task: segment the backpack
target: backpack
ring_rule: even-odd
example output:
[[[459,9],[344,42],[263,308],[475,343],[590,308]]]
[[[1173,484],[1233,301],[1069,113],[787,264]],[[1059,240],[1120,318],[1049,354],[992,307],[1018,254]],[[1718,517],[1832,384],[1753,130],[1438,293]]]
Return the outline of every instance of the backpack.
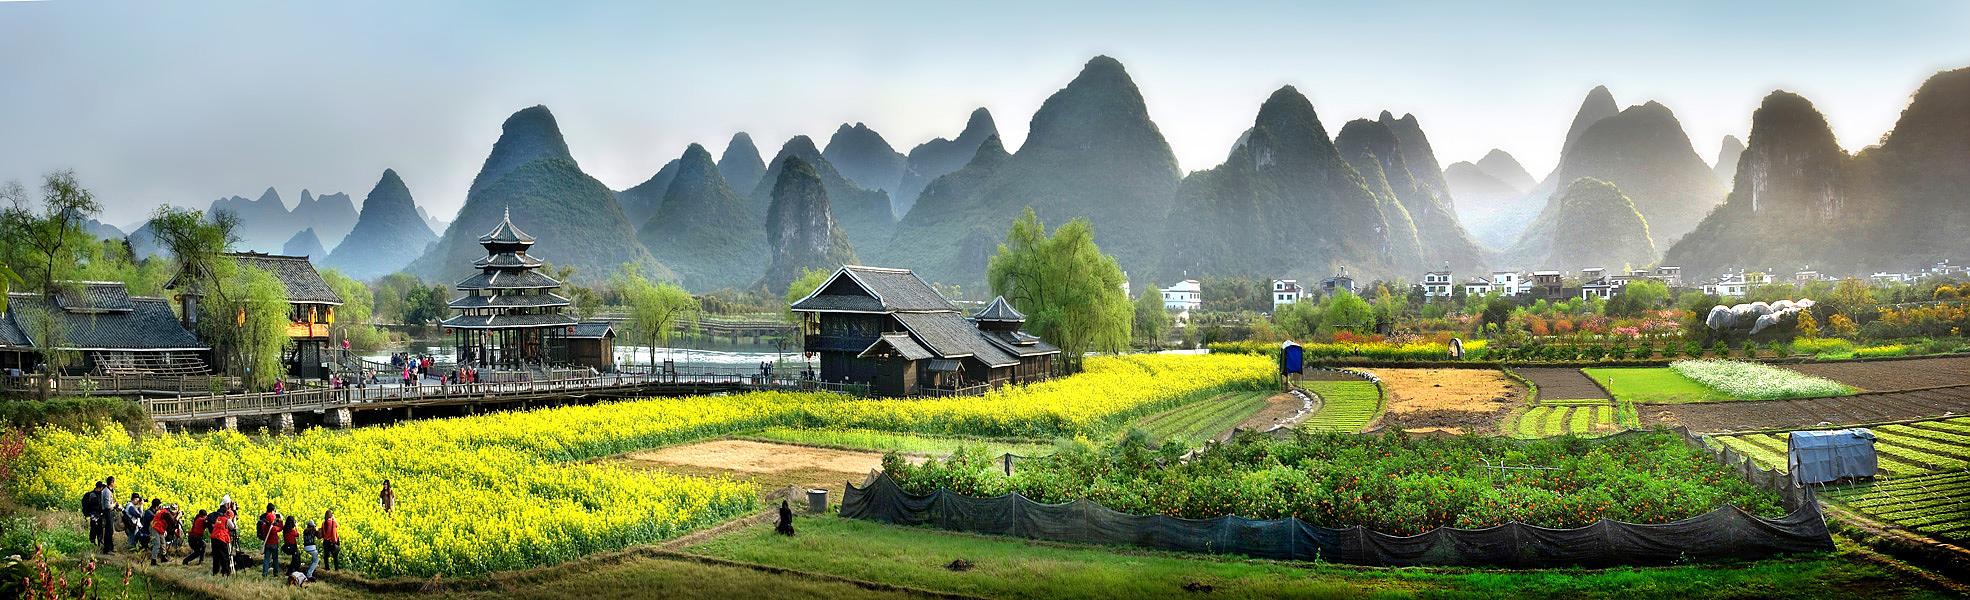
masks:
[[[86,516],[92,517],[101,509],[100,490],[93,490],[84,494],[82,498],[82,513]]]
[[[256,527],[256,539],[263,540],[266,538],[269,521],[268,516],[264,515],[258,520]],[[272,518],[278,518],[277,516]]]

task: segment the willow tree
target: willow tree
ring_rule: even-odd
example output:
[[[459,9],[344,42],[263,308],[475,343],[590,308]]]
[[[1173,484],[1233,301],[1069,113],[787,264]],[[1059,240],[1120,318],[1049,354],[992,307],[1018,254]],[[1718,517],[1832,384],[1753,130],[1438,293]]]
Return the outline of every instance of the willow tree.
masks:
[[[1013,223],[1007,237],[988,264],[987,275],[991,289],[1027,316],[1027,326],[1033,333],[1063,349],[1063,367],[1069,372],[1080,371],[1083,356],[1091,352],[1118,352],[1128,348],[1134,311],[1129,298],[1121,291],[1126,278],[1114,258],[1103,254],[1094,241],[1093,226],[1085,219],[1073,219],[1049,235],[1031,207]]]
[[[1146,341],[1149,349],[1161,349],[1170,327],[1170,317],[1161,297],[1159,289],[1152,281],[1134,303],[1134,320],[1133,327],[1135,336]]]
[[[219,273],[199,307],[201,328],[217,352],[224,353],[228,371],[239,377],[248,389],[268,390],[274,381],[284,375],[282,356],[293,342],[286,331],[291,321],[286,286],[275,276],[266,270],[243,265],[221,263]]]
[[[619,289],[627,311],[626,327],[630,335],[650,341],[650,361],[652,372],[656,372],[656,348],[667,345],[677,328],[695,329],[700,310],[699,303],[689,292],[672,283],[653,283],[632,266],[626,264],[616,278],[615,284]]]
[[[10,205],[0,209],[0,262],[6,263],[38,292],[52,297],[60,281],[76,279],[84,261],[95,242],[83,228],[87,219],[101,212],[102,206],[88,189],[82,187],[72,171],[62,170],[44,176],[38,208],[29,198],[25,188],[15,181],[0,188],[0,197]]]

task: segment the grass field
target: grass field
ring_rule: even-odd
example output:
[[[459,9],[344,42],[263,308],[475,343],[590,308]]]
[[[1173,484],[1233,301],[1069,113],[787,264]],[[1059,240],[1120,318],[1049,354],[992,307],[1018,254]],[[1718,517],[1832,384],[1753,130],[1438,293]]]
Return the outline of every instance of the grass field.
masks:
[[[1194,447],[1229,431],[1266,406],[1266,400],[1274,393],[1269,391],[1240,391],[1222,394],[1137,420],[1131,426],[1148,434],[1152,443],[1157,444],[1173,441]]]
[[[1320,397],[1322,404],[1320,409],[1300,425],[1300,429],[1311,431],[1358,432],[1367,426],[1381,408],[1381,399],[1379,391],[1375,384],[1365,381],[1308,381],[1303,384],[1304,388]]]
[[[803,429],[783,427],[774,427],[732,436],[738,438],[811,446],[880,452],[895,452],[908,454],[949,455],[961,446],[986,448],[992,454],[1010,453],[1023,456],[1037,456],[1053,452],[1054,444],[1046,441],[950,436],[940,436],[887,432],[864,429]]]
[[[1885,476],[1873,482],[1827,487],[1824,496],[1869,517],[1956,543],[1970,543],[1970,416],[1869,427],[1876,436],[1876,456]],[[1716,439],[1766,467],[1785,471],[1788,434],[1782,432],[1721,436]]]
[[[1293,563],[1038,542],[887,525],[822,516],[796,519],[797,537],[776,537],[767,525],[746,528],[685,549],[690,552],[751,563],[958,594],[1008,598],[1082,598],[1203,596],[1204,585],[1215,598],[1368,597],[1498,598],[1527,597],[1742,598],[1792,596],[1805,598],[1844,597],[1863,589],[1869,598],[1917,598],[1944,597],[1846,553],[1730,565],[1598,570],[1561,569],[1521,572],[1450,569],[1382,569],[1345,567],[1314,563]],[[968,571],[947,568],[959,558],[973,565]]]
[[[1646,368],[1586,368],[1581,370],[1609,391],[1616,399],[1636,403],[1667,404],[1724,401],[1733,400],[1729,395],[1690,379],[1666,367]]]

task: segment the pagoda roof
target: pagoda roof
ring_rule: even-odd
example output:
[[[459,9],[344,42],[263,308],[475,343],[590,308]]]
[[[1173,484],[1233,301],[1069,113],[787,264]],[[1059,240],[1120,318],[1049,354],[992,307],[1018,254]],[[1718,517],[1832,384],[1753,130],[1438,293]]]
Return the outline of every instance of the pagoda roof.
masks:
[[[539,289],[560,287],[561,283],[553,278],[533,270],[510,271],[493,269],[488,269],[456,283],[455,287],[460,290],[483,289]]]
[[[477,268],[536,268],[542,266],[543,262],[526,254],[517,252],[500,252],[491,254],[474,262],[472,267]]]
[[[568,298],[552,293],[535,295],[522,295],[504,294],[489,296],[467,295],[448,302],[448,308],[455,309],[543,307],[567,306],[572,303]]]
[[[973,319],[979,321],[1011,322],[1022,323],[1026,320],[1026,316],[1012,307],[1003,296],[997,296],[983,309],[973,315]]]
[[[531,244],[535,242],[535,238],[521,230],[511,222],[509,207],[503,214],[502,220],[494,229],[478,238],[479,242],[487,243]]]
[[[571,315],[554,313],[550,314],[509,314],[487,315],[456,315],[441,322],[442,327],[465,329],[529,329],[536,328],[569,327],[579,324],[578,320]]]

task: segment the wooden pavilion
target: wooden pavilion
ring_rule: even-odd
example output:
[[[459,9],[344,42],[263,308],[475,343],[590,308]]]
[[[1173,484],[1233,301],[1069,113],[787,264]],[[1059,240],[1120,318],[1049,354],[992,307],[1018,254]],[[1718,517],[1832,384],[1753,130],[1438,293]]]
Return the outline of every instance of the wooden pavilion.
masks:
[[[536,240],[512,224],[509,211],[494,229],[478,239],[488,254],[473,265],[481,271],[454,284],[463,295],[447,305],[459,313],[441,322],[446,332],[453,334],[459,364],[496,368],[517,368],[568,362],[568,337],[574,333],[579,320],[562,312],[571,300],[556,293],[562,283],[538,270],[544,263],[527,252]]]

